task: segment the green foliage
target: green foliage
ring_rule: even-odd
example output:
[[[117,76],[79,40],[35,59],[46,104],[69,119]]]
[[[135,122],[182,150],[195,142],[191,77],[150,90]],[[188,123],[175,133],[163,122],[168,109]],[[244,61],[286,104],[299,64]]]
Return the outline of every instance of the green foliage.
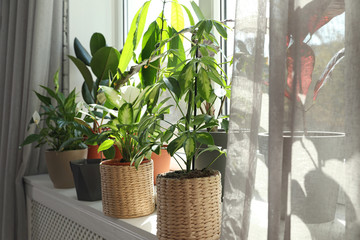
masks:
[[[22,146],[35,142],[37,142],[36,148],[47,143],[49,150],[59,151],[79,149],[87,147],[82,141],[82,135],[81,130],[85,127],[74,120],[81,115],[78,111],[76,99],[75,88],[67,97],[57,90],[53,90],[44,86],[40,86],[51,96],[48,97],[36,92],[35,93],[41,102],[41,112],[39,115],[36,111],[31,122],[39,126],[40,122],[44,122],[44,126],[38,128],[38,133],[32,134],[27,137],[21,145]],[[55,74],[54,81],[57,89],[58,89],[58,85],[57,74]]]
[[[118,146],[124,161],[134,163],[137,168],[144,158],[150,159],[151,151],[157,151],[159,154],[160,148],[163,144],[162,140],[164,135],[161,129],[160,122],[168,111],[168,107],[162,107],[167,99],[157,104],[160,88],[159,84],[141,89],[132,86],[128,86],[120,92],[112,88],[106,87],[101,88],[105,95],[107,100],[117,110],[109,110],[112,116],[112,120],[100,127],[110,129],[101,133],[98,138],[98,142],[101,142],[99,151],[103,151],[108,158],[113,158],[114,151],[112,150],[114,144]],[[109,149],[111,155],[106,155]]]

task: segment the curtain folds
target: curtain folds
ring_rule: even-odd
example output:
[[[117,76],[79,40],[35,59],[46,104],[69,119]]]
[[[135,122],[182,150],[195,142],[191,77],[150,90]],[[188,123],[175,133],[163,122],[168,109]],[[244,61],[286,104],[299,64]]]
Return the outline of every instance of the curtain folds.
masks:
[[[0,68],[0,77],[2,85],[0,89],[0,134],[1,138],[0,145],[0,239],[27,239],[27,229],[24,184],[22,179],[23,175],[31,175],[45,172],[46,168],[40,150],[28,145],[19,151],[19,146],[27,134],[27,126],[34,111],[39,108],[40,104],[32,90],[43,92],[39,85],[51,86],[54,73],[61,68],[62,50],[62,1],[34,0],[27,1],[15,0],[1,0]],[[30,132],[35,130],[30,128]]]
[[[223,205],[223,216],[222,239],[261,240],[337,240],[341,239],[352,240],[360,239],[360,152],[360,124],[360,67],[359,56],[360,46],[358,26],[360,5],[359,1],[345,0],[238,0],[236,11],[235,40],[228,152],[225,179],[225,191]]]

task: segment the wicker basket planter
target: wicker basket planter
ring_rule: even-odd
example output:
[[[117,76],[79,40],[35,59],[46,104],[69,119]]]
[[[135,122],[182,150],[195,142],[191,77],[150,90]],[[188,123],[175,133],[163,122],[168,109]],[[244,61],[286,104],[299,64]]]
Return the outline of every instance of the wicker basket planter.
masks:
[[[205,240],[220,239],[221,225],[221,174],[217,171],[212,176],[187,179],[167,178],[165,174],[158,175],[157,180],[157,237],[160,239],[191,239],[196,240],[203,239]]]
[[[144,161],[138,168],[138,171],[134,166],[130,166],[129,163],[123,163],[117,160],[109,160],[101,162],[100,166],[101,180],[102,197],[103,211],[105,215],[117,218],[134,218],[151,214],[155,209],[155,205],[153,179],[153,162],[148,160]]]

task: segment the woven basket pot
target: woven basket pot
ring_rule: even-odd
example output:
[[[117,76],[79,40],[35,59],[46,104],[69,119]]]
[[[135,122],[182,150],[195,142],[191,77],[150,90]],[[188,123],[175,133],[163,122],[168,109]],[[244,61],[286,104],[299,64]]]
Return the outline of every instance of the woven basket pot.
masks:
[[[140,164],[137,171],[134,165],[133,167],[128,163],[123,163],[118,160],[107,160],[100,163],[101,183],[102,197],[103,211],[105,215],[116,218],[134,218],[151,214],[155,209],[155,205],[153,179],[153,164],[152,160],[143,161],[141,165]]]
[[[213,176],[206,177],[187,179],[166,178],[166,174],[158,175],[157,180],[157,237],[160,239],[177,239],[198,240],[203,239],[209,240],[220,239],[221,225],[221,174],[217,171]]]

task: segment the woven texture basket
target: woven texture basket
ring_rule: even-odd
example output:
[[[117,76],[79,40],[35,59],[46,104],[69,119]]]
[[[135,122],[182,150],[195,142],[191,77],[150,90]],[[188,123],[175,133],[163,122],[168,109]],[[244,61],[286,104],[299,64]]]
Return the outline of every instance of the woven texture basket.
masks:
[[[160,239],[194,239],[198,240],[203,239],[205,240],[220,239],[221,225],[221,176],[219,172],[218,174],[208,177],[188,179],[182,179],[166,178],[161,175],[157,177],[157,236]]]
[[[102,197],[103,211],[105,215],[117,218],[134,218],[151,214],[155,209],[153,178],[153,162],[151,161],[142,163],[138,168],[138,171],[134,166],[124,165],[116,165],[116,160],[110,160],[100,163]]]

